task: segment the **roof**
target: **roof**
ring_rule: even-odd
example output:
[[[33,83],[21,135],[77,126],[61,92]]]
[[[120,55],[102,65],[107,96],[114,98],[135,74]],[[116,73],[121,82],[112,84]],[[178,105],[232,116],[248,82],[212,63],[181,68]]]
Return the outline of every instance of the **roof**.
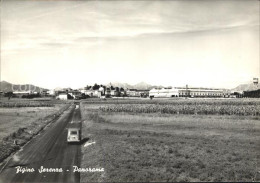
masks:
[[[59,95],[67,95],[67,93],[59,93]]]
[[[172,91],[177,92],[178,90],[179,89],[171,88],[159,88],[161,89],[157,88],[154,88],[150,90],[150,92],[153,91],[157,91],[157,92],[161,91],[159,92],[164,91]]]
[[[12,93],[17,94],[29,94],[33,92],[31,91],[15,91]]]

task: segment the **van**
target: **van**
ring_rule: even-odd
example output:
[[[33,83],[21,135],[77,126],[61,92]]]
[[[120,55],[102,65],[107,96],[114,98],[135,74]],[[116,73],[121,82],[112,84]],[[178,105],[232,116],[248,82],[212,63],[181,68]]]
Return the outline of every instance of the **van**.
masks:
[[[80,142],[81,138],[80,132],[80,128],[68,128],[67,142],[69,143],[70,142]]]

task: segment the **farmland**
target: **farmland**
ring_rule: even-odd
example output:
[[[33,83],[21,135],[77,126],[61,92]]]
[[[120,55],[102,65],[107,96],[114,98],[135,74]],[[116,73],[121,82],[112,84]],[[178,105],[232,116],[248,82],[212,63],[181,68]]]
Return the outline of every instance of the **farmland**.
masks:
[[[0,103],[0,150],[0,162],[5,158],[12,152],[19,148],[19,146],[24,144],[31,138],[41,130],[54,118],[63,110],[66,108],[65,103],[58,101],[54,101],[50,100],[46,101],[24,100],[14,100],[6,101],[1,100]],[[16,140],[17,145],[13,144],[14,140]]]
[[[220,115],[237,115],[246,116],[251,115],[256,116],[260,116],[260,101],[242,100],[206,100],[202,100],[163,100],[159,100],[143,101],[139,102],[133,101],[128,104],[119,102],[112,105],[101,107],[100,106],[100,110],[106,112],[106,111],[115,112],[123,112],[144,113],[155,113],[160,112],[158,113],[179,114],[203,114],[207,115],[210,114],[215,115],[213,114]]]
[[[81,173],[81,182],[93,181],[118,182],[132,181],[130,182],[151,181],[259,181],[259,167],[256,165],[259,164],[259,143],[260,138],[259,109],[260,100],[242,99],[232,99],[228,100],[220,99],[214,99],[210,100],[204,99],[179,99],[169,100],[159,99],[149,100],[127,99],[115,100],[109,99],[105,100],[93,99],[82,101],[81,106],[82,119],[84,120],[83,127],[83,136],[89,138],[89,143],[94,142],[96,143],[86,147],[82,147],[82,158],[81,167],[103,167],[106,172],[90,173]]]

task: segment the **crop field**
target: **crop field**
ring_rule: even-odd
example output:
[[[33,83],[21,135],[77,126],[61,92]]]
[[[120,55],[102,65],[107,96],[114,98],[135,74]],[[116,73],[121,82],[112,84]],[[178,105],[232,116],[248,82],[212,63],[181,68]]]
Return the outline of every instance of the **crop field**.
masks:
[[[44,118],[44,117],[56,112],[63,106],[60,105],[56,105],[52,107],[32,107],[26,108],[27,107],[12,108],[0,108],[0,117],[1,115],[0,122],[0,140],[1,140],[6,136],[20,128],[24,128],[26,127],[38,119],[40,119]]]
[[[91,145],[82,148],[82,158],[81,167],[103,167],[105,171],[92,173],[81,173],[81,182],[95,182],[99,181],[110,182],[127,182],[160,181],[166,182],[193,181],[260,181],[259,168],[259,156],[260,124],[259,109],[260,100],[242,99],[234,99],[230,100],[218,99],[183,99],[167,100],[163,99],[149,100],[109,99],[105,100],[95,99],[89,99],[81,102],[81,111],[84,122],[82,136],[89,139],[88,143],[96,142]]]
[[[57,104],[59,103],[61,104],[66,102],[63,101],[55,101],[54,103],[54,100],[48,99],[15,99],[8,100],[4,98],[0,100],[0,108],[12,108],[29,107],[54,107],[56,103]]]
[[[260,116],[260,101],[240,100],[242,101],[236,100],[231,100],[227,101],[219,100],[184,100],[156,101],[155,100],[151,101],[142,101],[141,103],[137,103],[133,101],[129,104],[125,103],[121,104],[120,103],[107,106],[103,107],[100,107],[100,110],[106,112],[121,112],[144,113],[155,113],[160,112],[158,113],[180,114],[204,114],[209,115],[207,114],[226,115],[237,115],[248,116],[246,115]]]
[[[38,133],[52,118],[54,118],[57,113],[65,108],[67,105],[64,103],[53,101],[41,101],[41,102],[29,100],[14,100],[10,101],[1,101],[0,104],[0,162],[6,157],[13,151],[20,147],[13,145],[13,141],[16,139],[17,145],[21,145],[27,142],[33,135]]]

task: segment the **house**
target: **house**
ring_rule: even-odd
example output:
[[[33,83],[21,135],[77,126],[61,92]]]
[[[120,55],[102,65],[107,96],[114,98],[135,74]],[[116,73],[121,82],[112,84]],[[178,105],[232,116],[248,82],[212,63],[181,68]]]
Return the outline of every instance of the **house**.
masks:
[[[74,98],[74,99],[78,97],[79,96],[81,96],[81,92],[77,90],[72,90],[68,91],[68,94]]]
[[[33,92],[29,90],[27,91],[15,91],[14,90],[13,95],[20,98],[24,96],[28,96],[32,94],[33,94]]]
[[[115,90],[111,90],[110,92],[111,96],[119,96],[120,94],[120,92]]]
[[[132,97],[136,97],[140,96],[138,92],[137,93],[137,89],[129,89],[126,91],[126,95]]]
[[[68,100],[68,94],[66,93],[59,93],[57,97],[55,98],[57,99],[64,100]]]
[[[149,90],[137,90],[138,96],[143,97],[148,97],[149,95]]]
[[[42,90],[40,91],[42,92],[40,92],[42,96],[47,96],[48,95],[48,91],[50,90],[44,89]]]
[[[96,90],[90,89],[89,90],[85,90],[85,95],[91,97],[101,97],[103,92],[103,91]]]
[[[55,95],[55,91],[53,90],[48,90],[47,92],[47,96],[48,95],[54,96]]]

